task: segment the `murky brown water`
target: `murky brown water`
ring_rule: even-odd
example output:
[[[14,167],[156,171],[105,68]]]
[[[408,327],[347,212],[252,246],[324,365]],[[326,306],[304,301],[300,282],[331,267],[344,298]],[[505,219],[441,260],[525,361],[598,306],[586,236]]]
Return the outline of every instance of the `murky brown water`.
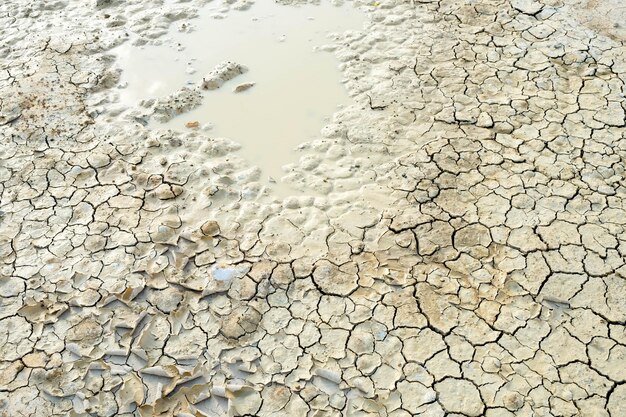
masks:
[[[349,3],[337,7],[324,0],[320,5],[305,5],[293,6],[279,5],[270,0],[260,0],[246,11],[231,10],[223,20],[211,17],[217,11],[209,6],[192,23],[197,29],[190,33],[175,32],[171,36],[172,45],[180,44],[185,50],[179,51],[171,46],[152,46],[141,48],[126,45],[119,49],[120,63],[124,69],[123,78],[129,85],[122,93],[122,101],[135,102],[141,99],[165,96],[177,90],[188,82],[197,83],[217,64],[226,60],[234,61],[248,67],[248,72],[229,81],[217,90],[207,92],[202,106],[161,126],[184,130],[187,122],[198,121],[200,125],[213,124],[210,135],[230,138],[242,144],[241,155],[262,169],[265,182],[270,176],[278,180],[284,173],[280,167],[297,159],[294,149],[297,145],[316,137],[338,105],[351,103],[342,83],[337,60],[332,52],[316,51],[316,47],[329,43],[328,33],[361,29],[365,15]],[[234,93],[233,88],[245,82],[255,82],[253,87],[241,93]],[[197,71],[192,74],[186,73],[189,68]]]

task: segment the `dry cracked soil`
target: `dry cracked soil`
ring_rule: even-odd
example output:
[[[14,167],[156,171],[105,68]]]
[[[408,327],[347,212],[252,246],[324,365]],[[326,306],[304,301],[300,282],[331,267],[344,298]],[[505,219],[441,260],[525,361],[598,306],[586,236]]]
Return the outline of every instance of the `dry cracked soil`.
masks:
[[[299,160],[287,167],[286,179],[302,190],[288,198],[275,198],[259,181],[259,170],[234,154],[239,144],[201,130],[179,132],[149,127],[153,118],[167,119],[196,107],[213,88],[233,85],[239,63],[223,63],[196,85],[172,87],[173,94],[130,107],[119,104],[120,68],[111,50],[125,42],[159,44],[171,29],[188,31],[207,0],[5,0],[0,3],[0,416],[161,416],[616,417],[626,417],[626,131],[625,114],[626,50],[620,2],[605,0],[352,0],[368,17],[363,29],[334,34],[326,48],[334,54],[353,104],[336,112],[317,138],[300,147]],[[225,15],[254,6],[250,0],[227,0],[218,12]]]

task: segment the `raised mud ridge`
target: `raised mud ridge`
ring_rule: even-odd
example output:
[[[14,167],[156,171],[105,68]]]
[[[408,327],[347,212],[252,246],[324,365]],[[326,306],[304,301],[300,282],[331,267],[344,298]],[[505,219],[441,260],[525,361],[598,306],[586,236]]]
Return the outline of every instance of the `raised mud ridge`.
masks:
[[[397,0],[353,1],[370,16],[366,29],[336,36],[333,48],[355,104],[340,111],[290,167],[290,179],[301,184],[303,195],[282,199],[267,196],[258,180],[258,170],[232,155],[237,143],[198,132],[187,134],[151,130],[118,103],[119,69],[109,51],[132,34],[145,43],[159,42],[171,25],[187,26],[207,2],[142,0],[48,1],[5,0],[0,3],[0,410],[2,416],[333,416],[442,417],[581,416],[621,417],[626,415],[626,197],[625,48],[621,36],[583,20],[574,0]],[[250,0],[226,1],[223,12],[250,6]]]

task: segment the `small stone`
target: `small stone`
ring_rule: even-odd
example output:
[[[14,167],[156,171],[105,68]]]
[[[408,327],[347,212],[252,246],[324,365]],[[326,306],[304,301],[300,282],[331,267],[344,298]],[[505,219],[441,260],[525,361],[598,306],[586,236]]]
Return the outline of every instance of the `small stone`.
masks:
[[[524,404],[524,399],[519,393],[515,392],[509,392],[504,394],[502,398],[504,404],[507,409],[511,411],[515,411],[521,408]]]
[[[233,92],[238,93],[243,92],[253,87],[256,84],[253,82],[246,82],[248,83],[243,83],[236,86],[233,90]]]
[[[185,123],[186,128],[195,129],[199,128],[200,125],[198,121],[192,121]]]
[[[22,362],[29,368],[44,367],[47,362],[47,357],[44,352],[38,352],[32,353],[26,355],[22,358]]]
[[[202,232],[205,236],[215,236],[219,234],[220,232],[219,224],[215,221],[211,220],[206,222],[201,226],[201,230]]]
[[[175,198],[179,195],[182,194],[183,188],[177,185],[161,184],[155,191],[157,198],[162,200],[166,200]]]

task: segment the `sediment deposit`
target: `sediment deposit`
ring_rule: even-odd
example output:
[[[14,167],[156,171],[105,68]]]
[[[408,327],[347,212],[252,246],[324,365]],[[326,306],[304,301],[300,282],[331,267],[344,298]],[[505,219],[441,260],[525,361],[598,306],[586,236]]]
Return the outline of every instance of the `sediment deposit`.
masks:
[[[626,52],[619,30],[581,18],[580,2],[557,0],[402,0],[354,1],[369,17],[364,29],[336,35],[325,48],[334,52],[354,103],[336,113],[317,139],[302,146],[299,159],[288,166],[285,180],[303,191],[278,199],[259,180],[261,171],[233,153],[240,147],[235,139],[216,138],[202,128],[183,133],[151,128],[145,107],[129,108],[119,103],[120,69],[110,51],[132,33],[140,43],[158,43],[173,25],[184,31],[206,1],[114,0],[11,0],[0,3],[0,414],[8,416],[405,416],[470,417],[551,416],[620,417],[626,415],[626,183],[624,177]],[[225,1],[222,15],[255,6],[249,0]]]

